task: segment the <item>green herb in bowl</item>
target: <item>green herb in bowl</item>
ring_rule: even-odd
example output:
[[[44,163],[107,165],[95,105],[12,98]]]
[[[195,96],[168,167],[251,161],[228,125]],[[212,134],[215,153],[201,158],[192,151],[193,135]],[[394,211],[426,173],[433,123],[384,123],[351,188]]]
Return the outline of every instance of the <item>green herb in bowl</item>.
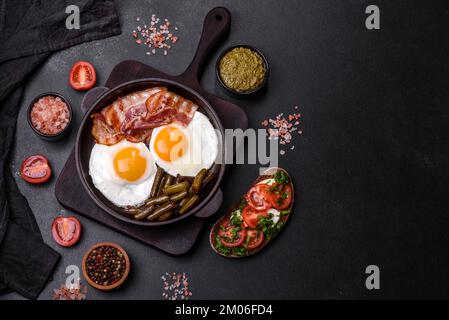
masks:
[[[268,73],[268,64],[265,58],[260,51],[254,48],[246,46],[236,46],[230,48],[222,54],[217,63],[217,76],[221,84],[229,91],[235,94],[250,94],[256,92],[265,84]]]

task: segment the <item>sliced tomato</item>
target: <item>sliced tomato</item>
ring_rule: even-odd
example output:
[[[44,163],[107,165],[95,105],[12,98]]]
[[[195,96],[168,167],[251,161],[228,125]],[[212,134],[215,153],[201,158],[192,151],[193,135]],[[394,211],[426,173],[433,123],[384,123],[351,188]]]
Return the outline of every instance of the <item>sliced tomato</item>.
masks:
[[[278,210],[283,210],[287,209],[290,205],[292,201],[292,190],[289,184],[283,184],[281,185],[275,185],[272,190],[273,190],[270,195],[269,199],[273,207]]]
[[[262,243],[264,239],[264,235],[263,231],[254,229],[251,229],[247,231],[247,236],[248,240],[247,248],[251,250],[252,249],[254,249],[260,246]]]
[[[92,64],[86,61],[77,61],[72,67],[70,73],[70,77],[69,81],[71,86],[76,90],[83,91],[91,89],[95,85],[96,81],[96,73],[95,69]]]
[[[221,223],[219,227],[218,234],[223,245],[227,247],[238,247],[243,243],[246,238],[246,230],[243,225],[239,226],[235,226],[231,224],[229,219],[227,219]]]
[[[257,227],[259,221],[259,217],[267,217],[268,215],[267,211],[265,210],[256,210],[250,206],[246,206],[243,210],[242,213],[242,217],[247,226],[253,229]]]
[[[58,244],[62,246],[67,247],[74,245],[79,239],[81,231],[81,224],[77,218],[72,216],[64,217],[60,216],[60,217],[55,218],[52,224],[52,234],[54,239]]]
[[[265,184],[258,184],[250,189],[246,195],[245,198],[249,206],[250,206],[254,209],[260,211],[269,209],[271,207],[271,203],[269,199],[269,194],[270,186],[269,186]]]
[[[43,183],[49,180],[51,176],[51,169],[47,158],[42,155],[33,155],[24,160],[21,166],[20,171],[22,178],[29,183],[34,184],[38,184]]]

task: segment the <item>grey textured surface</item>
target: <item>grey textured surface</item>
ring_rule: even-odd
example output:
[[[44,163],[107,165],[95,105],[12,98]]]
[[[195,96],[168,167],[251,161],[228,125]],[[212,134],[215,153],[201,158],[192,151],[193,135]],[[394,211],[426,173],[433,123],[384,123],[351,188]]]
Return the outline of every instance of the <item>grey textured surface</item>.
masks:
[[[214,64],[220,50],[232,44],[245,43],[256,46],[266,54],[272,70],[267,92],[251,99],[236,102],[248,112],[250,127],[258,128],[262,120],[282,112],[290,113],[297,104],[305,123],[303,136],[294,139],[295,148],[280,158],[280,164],[294,176],[297,197],[294,212],[289,223],[278,238],[260,254],[247,259],[229,260],[218,256],[209,248],[208,233],[211,225],[246,189],[259,172],[256,165],[235,166],[223,184],[225,200],[222,210],[210,221],[191,252],[181,257],[171,257],[88,220],[80,218],[84,228],[81,241],[73,248],[61,248],[52,239],[50,232],[51,221],[61,210],[54,196],[54,179],[44,186],[30,186],[17,177],[18,184],[33,209],[46,242],[63,255],[52,280],[41,295],[41,299],[51,299],[52,290],[64,282],[66,265],[79,265],[86,249],[98,241],[115,241],[129,252],[133,265],[130,279],[124,288],[112,293],[103,293],[90,288],[87,299],[160,299],[162,291],[161,275],[166,272],[186,272],[189,277],[194,299],[341,298],[447,297],[447,237],[443,227],[448,221],[435,204],[410,204],[410,199],[417,199],[418,189],[410,188],[409,171],[403,172],[400,168],[411,166],[426,171],[436,169],[440,159],[419,140],[415,150],[403,149],[410,144],[407,134],[414,135],[406,120],[396,120],[408,114],[402,105],[418,111],[422,95],[426,95],[428,104],[438,109],[446,99],[434,100],[433,88],[415,83],[411,64],[420,78],[425,74],[429,83],[436,83],[443,78],[434,59],[431,35],[443,29],[433,17],[434,9],[409,6],[404,2],[383,2],[382,31],[369,33],[364,26],[366,2],[360,1],[251,1],[140,1],[117,1],[123,32],[121,36],[85,44],[54,54],[28,81],[20,115],[12,166],[15,172],[26,156],[41,152],[49,157],[55,176],[59,173],[74,143],[76,128],[81,118],[80,103],[83,95],[67,86],[68,71],[74,62],[81,59],[91,61],[97,69],[98,84],[102,85],[114,65],[125,59],[135,59],[172,74],[181,73],[193,57],[206,13],[218,4],[229,8],[233,19],[230,35],[213,55],[202,79],[203,88],[225,97],[214,76]],[[73,103],[75,113],[73,133],[62,142],[50,143],[40,140],[27,125],[25,111],[27,104],[35,95],[46,91],[59,91]],[[179,27],[180,40],[167,55],[145,56],[145,50],[134,43],[130,35],[136,24],[135,17],[149,18],[152,13],[168,18]],[[370,264],[380,265],[382,273],[382,290],[375,292],[364,289],[365,267]],[[424,43],[428,51],[417,52],[415,43]],[[441,185],[422,185],[437,194]],[[442,123],[430,121],[428,132]],[[429,73],[421,59],[431,63]],[[21,298],[15,294],[9,294],[6,299]],[[422,210],[433,219],[423,219]]]

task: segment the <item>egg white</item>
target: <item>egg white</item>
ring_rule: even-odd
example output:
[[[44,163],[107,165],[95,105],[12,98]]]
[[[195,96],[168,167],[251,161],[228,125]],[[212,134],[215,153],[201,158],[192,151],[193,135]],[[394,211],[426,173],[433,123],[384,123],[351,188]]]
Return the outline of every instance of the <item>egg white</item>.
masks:
[[[149,197],[155,176],[156,166],[153,158],[145,143],[134,143],[124,140],[114,145],[110,146],[95,144],[91,152],[89,164],[89,173],[92,179],[94,185],[106,198],[117,206],[122,207],[133,206],[137,206],[141,204]],[[115,154],[122,149],[127,147],[132,147],[137,148],[142,156],[147,160],[146,169],[142,177],[136,181],[130,182],[119,177],[114,170],[113,162]]]
[[[183,156],[173,161],[165,161],[159,157],[155,150],[155,141],[158,134],[165,126],[158,127],[153,130],[150,142],[150,150],[158,166],[159,166],[172,176],[180,175],[194,177],[203,168],[209,169],[215,161],[218,155],[218,138],[215,130],[207,117],[203,114],[197,111],[194,115],[190,123],[185,127],[173,123],[168,126],[177,128],[182,131],[187,139],[188,145]]]

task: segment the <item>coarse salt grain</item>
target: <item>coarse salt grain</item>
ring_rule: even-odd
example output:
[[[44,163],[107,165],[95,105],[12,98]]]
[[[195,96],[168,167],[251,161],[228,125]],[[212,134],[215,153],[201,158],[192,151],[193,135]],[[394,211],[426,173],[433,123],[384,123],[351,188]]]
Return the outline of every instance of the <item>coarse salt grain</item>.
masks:
[[[284,113],[280,113],[273,119],[266,119],[261,122],[261,125],[266,128],[270,140],[273,139],[279,140],[280,145],[286,145],[291,143],[293,139],[292,133],[296,131],[301,135],[303,131],[298,129],[301,124],[300,117],[301,119],[301,113],[294,113],[290,114],[285,117]],[[283,155],[286,153],[285,150],[280,150],[280,154]],[[294,151],[294,145],[289,149]],[[294,106],[294,109],[297,110],[299,106]]]
[[[62,132],[67,126],[70,120],[70,111],[68,105],[59,97],[52,96],[48,95],[41,98],[36,102],[33,105],[30,112],[30,119],[33,127],[43,134],[53,135]]]
[[[73,288],[69,289],[63,284],[58,289],[54,289],[53,292],[53,300],[85,300],[87,296],[87,286],[81,285],[80,283],[79,288]]]
[[[188,279],[185,273],[180,274],[174,273],[170,273],[166,272],[161,278],[163,282],[163,291],[162,295],[165,299],[172,300],[183,299],[187,299],[192,296],[192,292],[189,289],[189,284]]]
[[[155,48],[151,52],[152,54],[156,54],[156,49],[163,49],[163,55],[166,56],[172,44],[176,43],[178,41],[178,37],[173,35],[174,31],[170,31],[171,24],[169,20],[165,18],[163,23],[159,24],[160,19],[154,14],[152,14],[151,19],[150,25],[143,23],[136,28],[137,30],[132,30],[132,36],[136,41],[139,45],[143,43],[149,47]],[[135,21],[141,21],[140,16]],[[174,29],[176,31],[179,29],[175,26]]]

